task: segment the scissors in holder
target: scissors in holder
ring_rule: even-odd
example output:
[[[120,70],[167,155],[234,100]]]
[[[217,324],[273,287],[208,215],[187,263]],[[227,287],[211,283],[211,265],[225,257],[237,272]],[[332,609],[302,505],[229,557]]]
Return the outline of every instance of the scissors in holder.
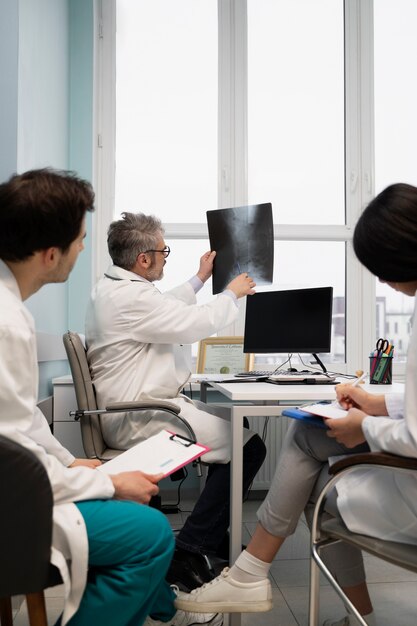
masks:
[[[382,355],[382,354],[386,353],[390,347],[390,343],[387,339],[379,338],[376,343],[376,355],[379,359]]]

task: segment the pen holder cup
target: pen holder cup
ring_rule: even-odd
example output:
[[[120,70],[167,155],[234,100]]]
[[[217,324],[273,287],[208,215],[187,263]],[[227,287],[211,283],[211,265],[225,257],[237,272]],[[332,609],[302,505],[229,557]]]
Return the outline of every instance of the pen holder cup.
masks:
[[[385,356],[370,356],[370,384],[392,384],[392,365],[393,357],[384,355]]]

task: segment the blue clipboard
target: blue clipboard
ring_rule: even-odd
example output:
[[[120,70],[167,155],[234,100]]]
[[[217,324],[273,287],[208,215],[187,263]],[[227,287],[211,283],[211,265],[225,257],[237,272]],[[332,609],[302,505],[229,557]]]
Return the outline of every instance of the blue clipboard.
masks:
[[[297,408],[290,408],[283,410],[282,415],[295,419],[301,420],[312,424],[320,428],[328,429],[324,422],[322,418],[311,413],[302,410]]]

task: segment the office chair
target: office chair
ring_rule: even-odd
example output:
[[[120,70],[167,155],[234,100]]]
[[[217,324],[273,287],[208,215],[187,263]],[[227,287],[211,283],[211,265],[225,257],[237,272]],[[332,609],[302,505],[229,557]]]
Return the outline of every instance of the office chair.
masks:
[[[52,535],[52,520],[53,498],[49,479],[43,465],[32,452],[4,436],[0,436],[0,496],[2,507],[0,518],[0,617],[1,626],[12,626],[11,596],[26,595],[30,626],[47,626],[44,594],[43,589],[63,583],[59,571],[50,562]]]
[[[102,434],[100,416],[106,414],[130,411],[139,412],[153,410],[163,411],[175,416],[187,430],[189,438],[196,443],[195,434],[190,424],[179,415],[180,409],[173,403],[164,400],[140,402],[119,402],[111,404],[104,408],[98,408],[96,398],[95,391],[86,355],[86,350],[80,336],[74,332],[68,331],[62,336],[73,379],[78,408],[70,413],[76,420],[80,420],[83,446],[87,457],[107,461],[121,453],[122,451],[107,447]],[[197,466],[199,475],[202,475],[199,462]]]
[[[310,583],[309,626],[317,626],[319,615],[319,600],[320,596],[319,579],[321,570],[343,601],[348,612],[354,614],[356,618],[363,626],[367,624],[347,597],[332,574],[326,566],[321,557],[321,550],[327,546],[340,541],[350,544],[383,560],[404,568],[413,572],[417,572],[417,546],[413,545],[383,540],[351,532],[344,523],[341,517],[325,518],[324,511],[326,497],[341,477],[357,469],[372,465],[375,471],[389,468],[395,472],[408,472],[417,470],[417,459],[398,456],[380,452],[366,453],[336,457],[334,462],[330,464],[329,473],[333,476],[321,492],[316,504],[312,523],[311,536]]]

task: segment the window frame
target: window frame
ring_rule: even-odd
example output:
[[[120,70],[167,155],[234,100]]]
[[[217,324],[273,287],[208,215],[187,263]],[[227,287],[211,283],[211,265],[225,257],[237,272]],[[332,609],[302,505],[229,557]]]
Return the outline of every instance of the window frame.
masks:
[[[337,364],[338,371],[351,373],[368,362],[369,352],[376,330],[376,305],[375,278],[359,264],[353,252],[352,239],[354,226],[364,207],[374,197],[374,106],[373,81],[373,0],[344,0],[345,56],[345,199],[346,225],[302,225],[282,224],[274,226],[274,238],[278,241],[345,241],[346,248],[346,364]],[[218,195],[219,207],[247,205],[247,0],[218,0],[219,30],[219,162]],[[96,141],[94,179],[99,210],[94,215],[93,280],[97,281],[110,261],[106,247],[106,235],[108,224],[113,220],[115,167],[115,105],[116,0],[95,0],[96,32],[95,61],[95,126]],[[168,239],[207,239],[207,224],[164,223],[165,233]],[[396,376],[404,376],[404,363],[394,363]],[[232,335],[239,334],[233,326],[223,330],[223,334]]]

